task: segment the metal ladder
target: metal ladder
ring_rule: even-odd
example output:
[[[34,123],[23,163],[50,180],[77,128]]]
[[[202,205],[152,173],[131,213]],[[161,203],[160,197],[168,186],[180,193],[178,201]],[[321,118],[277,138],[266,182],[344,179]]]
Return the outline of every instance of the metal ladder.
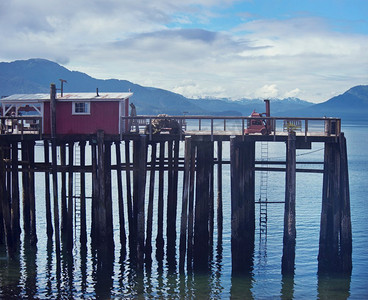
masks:
[[[264,234],[267,235],[267,223],[268,215],[267,217],[268,187],[268,171],[261,171],[260,176],[260,189],[259,196],[260,212],[259,221],[260,231],[260,235]],[[261,161],[264,162],[268,161],[268,142],[262,140],[261,145]],[[262,167],[268,167],[268,164],[262,164]]]
[[[80,184],[81,186],[80,174],[79,172],[75,172],[74,174],[73,172],[74,180],[73,192],[74,206],[74,238],[75,240],[80,233],[80,225],[81,227],[80,219],[81,205],[80,201],[81,195],[81,189]],[[76,144],[74,154],[74,163],[76,166],[80,166],[80,148]]]

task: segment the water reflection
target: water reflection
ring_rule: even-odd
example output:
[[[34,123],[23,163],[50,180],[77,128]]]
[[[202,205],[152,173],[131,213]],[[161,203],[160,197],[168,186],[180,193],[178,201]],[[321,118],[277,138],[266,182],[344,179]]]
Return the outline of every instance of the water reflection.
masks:
[[[60,258],[56,257],[54,246],[51,240],[46,242],[43,250],[41,245],[38,249],[28,244],[22,244],[14,260],[6,258],[6,249],[2,246],[0,250],[0,298],[99,298],[103,299],[118,298],[158,298],[221,299],[225,298],[238,299],[257,299],[259,291],[259,274],[254,276],[254,269],[259,270],[259,265],[253,266],[254,257],[248,262],[250,267],[246,272],[229,274],[231,267],[224,260],[224,250],[228,245],[222,243],[222,239],[218,239],[208,270],[197,271],[189,270],[180,271],[177,261],[178,253],[165,254],[163,261],[154,259],[142,267],[137,264],[136,255],[124,249],[112,249],[96,248],[85,245],[74,249],[72,254],[63,247]],[[333,274],[319,274],[318,278],[317,295],[318,299],[348,299],[350,295],[350,276],[344,276]],[[279,294],[281,299],[297,299],[299,291],[295,289],[295,275],[281,277],[281,291],[279,281],[275,282],[278,287],[278,291],[271,288],[267,293]],[[262,268],[262,272],[267,273],[267,264]],[[266,253],[258,253],[267,256],[267,249],[263,249]]]
[[[24,261],[24,265],[25,287],[25,293],[26,297],[30,299],[35,298],[36,294],[38,290],[37,283],[37,267],[36,260],[37,248],[29,243],[28,243],[26,239],[25,238],[23,255]]]
[[[231,286],[230,293],[231,299],[255,299],[252,292],[253,284],[253,273],[248,273],[250,274],[234,275],[232,276],[231,281]]]
[[[282,285],[281,292],[281,299],[286,300],[290,299],[294,299],[294,274],[291,274],[287,275],[283,275],[281,285]]]
[[[21,264],[19,259],[20,255],[19,249],[14,256],[14,260],[7,260],[7,253],[6,248],[4,245],[0,245],[0,283],[1,281],[0,290],[0,298],[4,298],[8,295],[11,297],[15,298],[20,295],[22,290],[20,282],[21,274]]]
[[[100,298],[105,299],[111,298],[111,292],[112,294],[114,271],[113,272],[114,258],[114,251],[113,247],[111,248],[104,245],[99,245],[99,247],[93,251],[93,264],[94,262],[92,277],[94,281],[94,286],[95,294],[99,296]]]
[[[350,298],[350,292],[351,274],[338,274],[334,273],[330,274],[327,273],[323,274],[318,274],[318,299],[338,299],[341,300]]]

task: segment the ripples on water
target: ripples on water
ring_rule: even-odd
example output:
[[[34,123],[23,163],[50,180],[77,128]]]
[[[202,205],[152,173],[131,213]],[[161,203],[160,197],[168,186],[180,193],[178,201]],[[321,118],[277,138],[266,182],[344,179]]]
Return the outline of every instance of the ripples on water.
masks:
[[[348,142],[353,235],[353,275],[345,277],[335,275],[317,276],[317,266],[322,180],[322,174],[297,174],[296,226],[297,234],[296,246],[295,275],[290,277],[282,277],[281,272],[282,240],[283,230],[283,204],[274,204],[269,206],[269,215],[267,240],[261,239],[257,227],[253,263],[253,267],[250,273],[242,276],[231,276],[230,229],[230,190],[224,190],[224,227],[222,244],[215,237],[210,271],[206,273],[180,272],[177,264],[169,266],[166,258],[162,262],[155,260],[155,231],[153,235],[152,267],[138,270],[129,256],[129,249],[126,254],[120,249],[119,237],[118,214],[114,215],[115,248],[112,256],[102,262],[97,260],[88,240],[87,247],[82,249],[78,242],[71,255],[62,251],[61,258],[57,261],[52,243],[47,240],[44,208],[43,185],[44,177],[40,175],[36,178],[37,194],[37,227],[38,241],[37,248],[30,247],[22,242],[17,260],[7,260],[4,248],[0,248],[0,298],[98,298],[102,299],[117,298],[155,298],[218,299],[222,298],[249,299],[363,299],[368,297],[368,254],[366,248],[368,244],[366,217],[368,213],[365,199],[368,192],[367,177],[368,167],[367,150],[361,147],[363,137],[367,142],[368,136],[364,128],[346,127],[345,132]],[[284,173],[270,173],[268,195],[269,201],[282,201],[284,193]],[[284,144],[270,145],[270,157],[282,157],[284,153]],[[308,160],[322,160],[323,151],[316,152],[302,157]],[[224,187],[230,187],[229,170],[224,169]],[[321,148],[322,144],[313,144],[313,150]],[[299,149],[297,153],[308,152]],[[179,203],[178,207],[179,217],[181,209]],[[112,182],[116,181],[113,173]],[[114,213],[119,210],[114,206]],[[256,200],[258,191],[256,186]],[[179,256],[176,252],[177,261]]]

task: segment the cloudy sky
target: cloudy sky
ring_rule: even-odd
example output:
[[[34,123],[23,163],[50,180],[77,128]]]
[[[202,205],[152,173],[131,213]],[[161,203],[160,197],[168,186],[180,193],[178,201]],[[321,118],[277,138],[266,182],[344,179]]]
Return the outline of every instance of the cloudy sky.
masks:
[[[80,71],[101,79],[115,78],[128,80],[142,85],[163,88],[191,97],[227,97],[235,99],[246,97],[295,97],[314,102],[324,101],[356,85],[368,84],[368,0],[247,0],[243,1],[227,0],[25,0],[0,0],[0,61],[9,61],[32,58],[43,58],[55,61],[72,70]]]

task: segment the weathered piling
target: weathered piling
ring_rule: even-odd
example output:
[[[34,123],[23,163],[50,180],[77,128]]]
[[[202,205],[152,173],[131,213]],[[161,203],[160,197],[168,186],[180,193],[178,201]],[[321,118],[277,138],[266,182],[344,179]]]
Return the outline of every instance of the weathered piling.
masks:
[[[189,190],[190,182],[190,177],[191,155],[192,151],[191,150],[192,145],[191,141],[191,137],[186,137],[185,140],[184,166],[183,184],[182,203],[181,221],[180,232],[180,241],[179,248],[180,252],[179,259],[179,268],[180,272],[184,272],[185,257],[186,253],[187,241],[188,215]]]
[[[197,144],[197,166],[196,189],[195,209],[194,230],[193,261],[193,268],[196,270],[205,270],[209,268],[210,240],[210,206],[211,198],[210,191],[212,174],[213,156],[213,143],[210,141],[202,141]]]
[[[217,144],[217,219],[218,237],[218,241],[222,241],[223,223],[223,213],[222,192],[222,141],[218,141]]]
[[[179,149],[179,143],[178,139],[173,141],[169,141],[168,146],[168,186],[167,209],[167,257],[169,269],[174,269],[175,267],[176,230],[177,209],[178,193],[178,171]]]
[[[30,185],[30,180],[29,163],[30,157],[28,143],[27,141],[22,141],[21,145],[22,149],[21,156],[22,154],[22,161],[26,163],[25,167],[23,168],[27,171],[22,172],[22,183],[23,191],[22,195],[23,213],[23,227],[24,233],[28,238],[30,234],[30,189],[29,191]]]
[[[348,172],[346,148],[346,141],[343,133],[336,142],[325,143],[325,152],[323,181],[322,204],[320,231],[320,237],[318,261],[318,269],[319,273],[338,272],[350,273],[352,269],[351,259],[352,247],[350,209],[350,200],[349,191]]]
[[[4,147],[0,146],[0,188],[1,208],[3,221],[3,225],[4,235],[6,243],[8,254],[9,256],[13,256],[15,252],[15,247],[12,229],[11,222],[11,214],[7,189],[6,182],[6,169],[4,161]]]
[[[166,242],[167,250],[167,254],[172,247],[175,242],[175,223],[174,219],[176,211],[174,211],[176,205],[173,193],[174,186],[173,179],[173,141],[169,140],[167,143],[167,211],[166,226],[166,230],[167,244]]]
[[[51,120],[50,118],[51,126],[51,133],[52,167],[53,192],[54,212],[54,221],[55,243],[55,249],[57,260],[57,266],[59,266],[60,258],[59,260],[60,254],[60,243],[59,220],[59,210],[58,195],[57,172],[57,156],[56,133],[56,88],[55,84],[51,84],[50,91],[50,110]]]
[[[294,132],[290,132],[288,136],[286,151],[286,169],[285,192],[284,226],[283,241],[282,272],[283,275],[294,274],[295,262],[296,227],[295,212],[296,188],[296,137]]]
[[[73,172],[74,150],[74,142],[69,142],[68,147],[68,162],[69,166],[68,175],[68,192],[67,213],[67,248],[70,252],[72,250],[73,246],[73,204],[74,200],[73,196]]]
[[[320,233],[320,245],[318,258],[319,264],[319,271],[326,270],[334,270],[339,265],[338,252],[338,233],[335,229],[336,223],[335,216],[338,212],[338,201],[339,183],[338,174],[339,172],[337,163],[338,149],[338,145],[335,143],[325,143],[325,156],[323,182],[322,205]]]
[[[187,260],[187,267],[188,271],[191,271],[193,267],[193,255],[194,233],[194,207],[195,189],[196,167],[196,147],[191,142],[190,151],[190,156],[187,158],[190,160],[189,181],[188,215],[188,225]]]
[[[121,159],[120,142],[115,142],[116,157],[117,171],[117,177],[118,199],[119,216],[120,232],[120,241],[122,249],[125,249],[126,245],[126,236],[125,225],[124,206],[123,195],[122,176]]]
[[[86,187],[85,172],[81,171],[80,174],[80,239],[81,245],[85,245],[87,241],[87,230],[86,209]],[[85,152],[86,142],[82,140],[79,144],[80,148],[80,164],[81,168],[85,168],[85,158],[86,154]]]
[[[146,141],[147,137],[143,135],[139,139],[134,141],[133,166],[134,164],[133,187],[133,218],[136,236],[137,262],[138,266],[143,266],[145,247],[144,248],[145,236],[145,207],[144,203],[145,197],[146,175],[147,161],[147,145]]]
[[[150,267],[152,260],[151,256],[152,252],[152,235],[153,219],[154,197],[155,182],[156,164],[156,151],[157,145],[155,142],[151,143],[151,164],[149,184],[149,196],[147,212],[147,223],[146,230],[145,253],[145,260],[146,262]]]
[[[35,153],[34,146],[35,148],[35,143],[36,142],[32,141],[28,143],[29,151],[29,181],[30,187],[29,185],[30,199],[30,241],[31,245],[35,246],[37,242],[36,225],[36,213],[35,180],[35,173],[33,172],[34,168],[35,158]]]
[[[51,239],[53,234],[52,220],[51,207],[50,185],[50,174],[49,170],[45,170],[45,197],[46,217],[46,222],[47,230],[46,228],[48,239]],[[46,166],[49,166],[50,162],[49,146],[49,142],[48,140],[44,140],[44,161]]]
[[[127,214],[129,229],[129,241],[133,241],[131,240],[134,239],[133,223],[133,214],[132,201],[131,180],[131,174],[130,169],[131,171],[130,164],[130,141],[126,139],[125,144],[125,154],[126,174],[126,190]]]
[[[15,242],[19,244],[21,231],[20,222],[20,210],[19,187],[18,164],[18,142],[13,142],[11,148],[12,146],[11,153],[11,170],[12,168],[11,177],[11,210],[12,230],[14,237]]]
[[[111,144],[104,141],[104,131],[97,131],[97,175],[95,195],[96,199],[94,203],[96,205],[95,210],[96,223],[95,230],[97,245],[98,248],[103,248],[104,250],[113,248],[112,214],[111,183]]]
[[[158,193],[157,226],[156,249],[156,257],[159,261],[163,259],[164,238],[163,237],[163,226],[164,204],[164,171],[165,149],[165,142],[160,142],[159,159],[159,184]]]
[[[62,234],[67,232],[68,228],[68,220],[67,201],[67,193],[66,188],[67,190],[67,185],[66,172],[62,170],[61,175],[61,230]],[[66,163],[66,145],[65,143],[61,143],[60,147],[60,164],[63,168],[65,171]]]
[[[231,179],[231,238],[232,260],[232,269],[233,273],[249,272],[252,266],[252,262],[254,251],[255,217],[255,209],[254,186],[255,182],[254,177],[255,142],[251,141],[240,141],[232,137],[230,141]]]
[[[92,244],[97,244],[97,239],[98,225],[99,227],[98,220],[98,201],[99,191],[98,187],[99,183],[98,184],[97,163],[97,146],[96,142],[92,141],[91,141],[90,145],[91,147],[91,151],[92,173],[92,203],[91,207],[92,209],[91,218],[92,216],[91,225],[91,234]]]
[[[340,196],[341,222],[340,247],[341,267],[341,271],[347,273],[351,273],[352,269],[352,231],[351,224],[350,201],[349,183],[348,164],[347,150],[346,139],[343,132],[341,133],[339,138],[340,150]]]
[[[105,179],[105,198],[103,199],[105,207],[106,213],[106,244],[110,251],[113,249],[114,242],[113,237],[113,222],[112,199],[112,193],[111,170],[112,172],[111,163],[111,142],[105,141],[104,146],[104,152],[105,158],[104,156]]]

